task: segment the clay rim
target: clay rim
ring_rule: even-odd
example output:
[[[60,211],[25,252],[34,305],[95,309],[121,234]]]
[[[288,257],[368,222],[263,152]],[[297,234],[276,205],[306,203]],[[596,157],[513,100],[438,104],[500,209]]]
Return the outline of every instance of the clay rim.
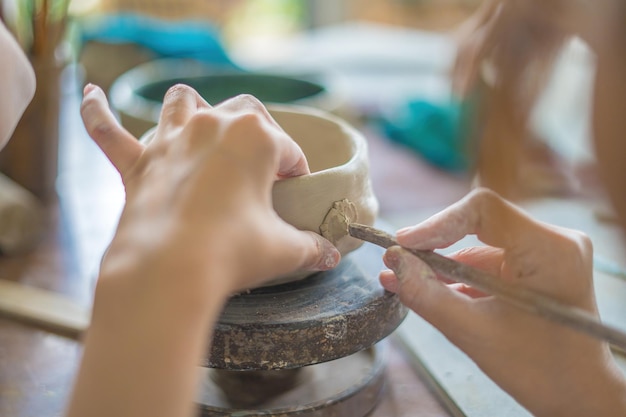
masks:
[[[366,140],[360,132],[346,122],[330,113],[317,109],[306,106],[288,105],[280,105],[272,104],[266,106],[270,113],[276,111],[282,113],[287,113],[297,115],[311,116],[325,121],[329,121],[338,126],[341,132],[350,142],[351,157],[342,164],[310,173],[306,175],[282,179],[276,181],[275,185],[292,181],[313,180],[318,181],[325,176],[348,175],[356,174],[359,169],[358,161],[362,161],[369,169],[368,148]],[[156,126],[149,129],[139,138],[139,142],[145,145],[149,144],[156,129]],[[297,144],[297,140],[293,139]]]
[[[312,108],[307,106],[270,104],[266,106],[271,115],[275,110],[277,112],[308,116],[323,120],[335,124],[339,129],[344,138],[350,142],[351,157],[343,163],[302,176],[287,178],[276,181],[276,184],[284,183],[305,178],[318,180],[319,177],[352,174],[358,171],[358,162],[366,163],[366,168],[369,168],[368,149],[367,142],[362,133],[340,118],[328,112],[316,108]],[[297,143],[297,139],[292,139]]]

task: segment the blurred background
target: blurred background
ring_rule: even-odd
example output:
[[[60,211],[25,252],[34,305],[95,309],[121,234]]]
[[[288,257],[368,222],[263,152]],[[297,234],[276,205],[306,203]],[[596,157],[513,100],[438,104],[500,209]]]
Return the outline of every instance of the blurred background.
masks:
[[[450,77],[457,51],[456,29],[480,6],[481,0],[171,0],[0,0],[1,16],[30,58],[38,79],[37,93],[8,147],[0,153],[0,171],[35,197],[40,205],[56,207],[71,218],[75,230],[93,230],[95,215],[105,231],[113,227],[124,193],[116,173],[87,137],[78,113],[82,88],[88,82],[100,85],[109,95],[110,104],[124,126],[138,138],[157,122],[162,97],[170,86],[178,82],[191,84],[212,104],[241,93],[252,93],[266,103],[284,103],[312,106],[333,113],[349,121],[365,134],[370,147],[371,177],[383,218],[400,218],[419,209],[448,205],[469,191],[473,176],[471,101],[453,96]],[[552,80],[541,94],[533,116],[533,140],[524,174],[524,195],[572,195],[586,192],[576,170],[584,170],[592,159],[588,144],[588,109],[592,63],[584,45],[573,43],[560,55]]]

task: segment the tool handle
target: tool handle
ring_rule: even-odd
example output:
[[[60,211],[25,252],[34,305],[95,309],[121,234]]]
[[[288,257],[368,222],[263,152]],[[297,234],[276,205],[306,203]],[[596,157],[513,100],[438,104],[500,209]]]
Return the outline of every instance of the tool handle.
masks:
[[[599,339],[607,341],[622,350],[626,350],[626,333],[616,328],[603,324],[594,316],[588,312],[579,308],[566,305],[547,296],[514,283],[510,283],[499,279],[485,272],[461,263],[431,251],[403,248],[427,263],[436,272],[443,277],[467,284],[479,290],[497,297],[519,308]],[[353,237],[387,248],[394,246],[400,246],[392,236],[385,232],[369,226],[353,223],[348,226],[349,234]]]

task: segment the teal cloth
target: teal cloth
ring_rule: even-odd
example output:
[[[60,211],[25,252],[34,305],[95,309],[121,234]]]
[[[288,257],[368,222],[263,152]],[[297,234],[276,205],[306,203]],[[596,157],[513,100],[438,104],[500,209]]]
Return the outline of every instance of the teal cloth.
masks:
[[[442,169],[452,171],[466,171],[472,164],[470,140],[471,140],[470,130],[466,121],[468,117],[467,106],[463,103],[452,101],[442,104],[435,104],[425,100],[417,99],[408,102],[398,111],[392,115],[386,115],[381,118],[380,123],[386,136],[393,141],[406,146],[434,165]]]
[[[105,43],[134,43],[149,49],[159,57],[189,58],[212,64],[236,68],[236,66],[229,57],[222,45],[217,28],[208,21],[190,20],[172,22],[130,13],[125,14],[107,15],[82,21],[80,27],[80,39],[83,44],[93,40]]]

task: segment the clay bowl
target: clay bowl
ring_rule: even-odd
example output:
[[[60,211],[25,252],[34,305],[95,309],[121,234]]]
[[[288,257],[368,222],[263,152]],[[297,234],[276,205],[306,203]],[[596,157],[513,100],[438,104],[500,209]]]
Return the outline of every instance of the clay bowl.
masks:
[[[291,74],[248,72],[229,68],[210,66],[191,60],[171,59],[153,61],[138,66],[122,74],[113,84],[109,93],[111,105],[118,113],[125,128],[138,137],[158,122],[163,97],[168,89],[175,84],[182,83],[189,85],[195,89],[210,103],[217,103],[242,93],[252,94],[264,103],[295,104],[309,106],[335,112],[340,106],[340,101],[335,84],[328,75],[314,74]]]
[[[347,199],[352,203],[355,210],[353,221],[369,225],[373,224],[378,212],[378,202],[373,193],[369,176],[369,165],[366,140],[358,131],[340,119],[320,110],[299,106],[274,106],[268,106],[273,117],[299,145],[305,154],[309,163],[311,174],[277,181],[273,189],[273,205],[280,217],[300,230],[307,230],[322,234],[321,230],[327,215],[335,202]],[[358,248],[362,242],[349,236],[329,236],[343,256]],[[277,277],[266,285],[274,285],[303,279],[312,273],[297,272],[286,276]],[[148,131],[141,140],[145,143],[151,140],[152,131]]]

